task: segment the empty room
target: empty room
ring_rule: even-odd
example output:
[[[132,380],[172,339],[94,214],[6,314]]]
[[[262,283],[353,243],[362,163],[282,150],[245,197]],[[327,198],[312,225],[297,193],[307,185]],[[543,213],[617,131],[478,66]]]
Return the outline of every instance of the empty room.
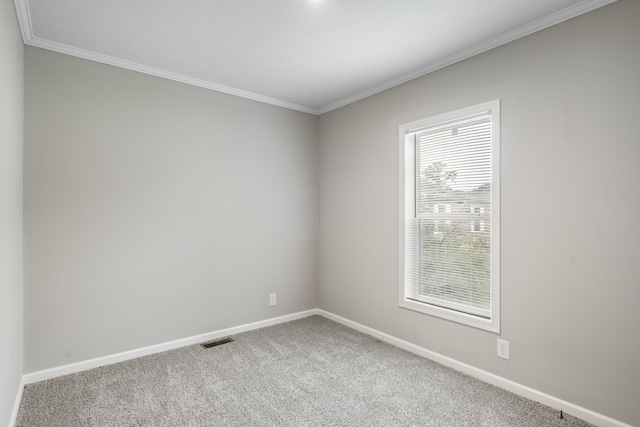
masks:
[[[0,426],[320,426],[324,425],[525,426],[640,426],[640,136],[634,123],[640,112],[640,2],[636,0],[223,0],[153,1],[1,0],[0,5]]]

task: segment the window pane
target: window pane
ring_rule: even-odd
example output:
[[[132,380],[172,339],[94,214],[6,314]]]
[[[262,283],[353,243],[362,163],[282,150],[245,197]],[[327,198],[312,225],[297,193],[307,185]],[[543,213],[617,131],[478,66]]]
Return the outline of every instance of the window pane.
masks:
[[[430,297],[441,300],[441,304],[446,306],[446,300],[465,305],[479,310],[465,310],[477,314],[481,313],[487,318],[490,308],[490,241],[488,236],[478,237],[470,232],[468,222],[456,221],[450,221],[446,223],[425,219],[419,221],[419,283],[416,297]]]

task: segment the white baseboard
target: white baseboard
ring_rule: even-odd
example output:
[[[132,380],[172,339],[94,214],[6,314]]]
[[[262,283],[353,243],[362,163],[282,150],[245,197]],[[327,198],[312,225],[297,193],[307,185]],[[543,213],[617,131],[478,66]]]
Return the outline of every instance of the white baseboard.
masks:
[[[363,325],[320,309],[312,309],[301,312],[238,326],[138,349],[44,370],[23,375],[14,407],[13,423],[15,423],[23,391],[24,385],[136,358],[223,337],[315,315],[320,315],[349,327],[377,338],[390,344],[434,361],[491,384],[524,397],[551,407],[569,414],[601,427],[633,427],[622,422],[507,379],[432,351]]]
[[[207,341],[273,325],[303,318],[318,314],[317,308],[305,311],[291,314],[238,326],[190,337],[133,350],[61,366],[34,372],[23,375],[23,384],[29,384],[91,369],[174,349]]]
[[[23,376],[20,382],[18,391],[17,392],[15,401],[11,416],[9,423],[9,427],[14,427],[16,422],[19,409],[21,402],[25,384],[24,381],[24,376]]]
[[[387,334],[328,312],[318,309],[317,314],[374,337],[390,344],[454,369],[468,375],[526,398],[543,404],[576,417],[600,427],[633,427],[627,424],[604,415],[555,397],[467,364],[421,347]]]

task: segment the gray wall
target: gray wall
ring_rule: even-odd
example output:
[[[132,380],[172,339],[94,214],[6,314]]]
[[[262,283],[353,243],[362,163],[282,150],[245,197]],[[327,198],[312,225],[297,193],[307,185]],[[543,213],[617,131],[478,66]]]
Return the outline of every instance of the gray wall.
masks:
[[[23,105],[23,46],[12,1],[1,1],[0,6],[0,379],[0,425],[7,425],[10,421],[11,415],[21,379],[23,368],[23,220],[22,211]]]
[[[25,48],[25,231],[26,266],[25,319],[26,373],[310,309],[316,307],[317,162],[316,154],[317,117],[30,47]],[[268,306],[268,293],[278,292],[278,305]]]
[[[630,0],[622,1],[332,112],[316,117],[29,47],[25,49],[25,274],[25,373],[317,307],[323,309],[512,380],[626,422],[640,426],[640,371],[636,365],[640,347],[640,265],[638,258],[640,195],[640,145],[635,131],[640,69],[640,3]],[[511,361],[495,357],[497,335],[397,308],[398,125],[496,98],[502,99],[502,337],[511,342]],[[21,373],[22,311],[21,235],[22,49],[10,2],[5,2],[0,29],[1,144],[0,159],[1,240],[0,367],[2,371],[0,421],[8,418]],[[278,306],[267,306],[269,292],[278,292]],[[315,286],[317,258],[320,282]]]
[[[322,116],[320,120],[320,187],[319,304],[320,308],[557,397],[634,425],[640,425],[640,370],[637,359],[640,352],[640,267],[638,246],[640,242],[640,147],[637,124],[640,93],[640,1],[621,1]],[[511,361],[497,359],[495,334],[398,308],[398,125],[498,98],[502,100],[502,259],[502,337],[511,343]]]

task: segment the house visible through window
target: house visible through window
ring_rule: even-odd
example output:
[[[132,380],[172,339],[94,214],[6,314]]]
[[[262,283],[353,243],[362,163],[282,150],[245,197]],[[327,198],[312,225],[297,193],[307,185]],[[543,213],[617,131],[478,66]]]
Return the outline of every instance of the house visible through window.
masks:
[[[400,306],[499,333],[499,100],[400,126],[402,167],[401,180],[402,207],[401,224]]]
[[[442,214],[451,213],[451,204],[436,204],[433,208],[434,213],[438,214]],[[450,225],[450,220],[445,220],[441,227],[439,219],[434,219],[434,233],[441,233],[440,228],[445,227],[442,229],[446,229],[446,226]]]
[[[484,226],[485,222],[483,218],[484,212],[484,207],[473,206],[471,210],[473,214],[472,217],[471,227],[471,231],[476,233],[484,231]]]

